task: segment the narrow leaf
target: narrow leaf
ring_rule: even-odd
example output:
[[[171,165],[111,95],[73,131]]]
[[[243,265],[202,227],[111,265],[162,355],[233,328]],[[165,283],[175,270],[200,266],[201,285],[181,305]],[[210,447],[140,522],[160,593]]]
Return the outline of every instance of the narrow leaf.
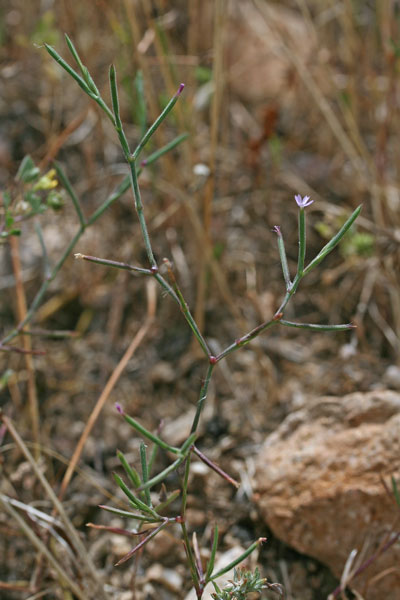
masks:
[[[146,522],[157,522],[160,520],[158,519],[153,519],[146,516],[136,514],[129,511],[124,510],[113,507],[110,507],[106,505],[99,505],[99,508],[101,508],[105,510],[110,513],[118,515],[122,517],[134,519]]]
[[[78,73],[72,69],[68,63],[61,57],[53,47],[45,43],[44,45],[47,51],[54,60],[69,74],[73,77],[78,84],[88,95],[92,96],[92,93],[87,84]]]
[[[116,188],[108,197],[103,203],[91,216],[88,220],[88,224],[91,225],[117,200],[130,188],[130,179],[127,175]]]
[[[82,74],[83,76],[84,74],[84,66],[75,47],[73,43],[67,34],[65,34],[66,43],[67,43],[69,49],[79,68]]]
[[[151,508],[134,495],[129,489],[121,478],[115,473],[113,475],[116,482],[129,499],[129,500],[133,507],[145,513],[150,514],[154,518],[160,518],[158,514]]]
[[[71,199],[80,222],[81,226],[85,228],[86,224],[82,209],[79,200],[74,191],[68,178],[66,174],[62,168],[60,163],[56,162],[55,161],[54,165],[58,178],[68,194]]]
[[[140,455],[141,459],[142,475],[143,483],[146,483],[149,479],[147,460],[146,451],[146,445],[141,441],[140,448]],[[151,497],[150,494],[150,489],[144,490],[146,504],[150,507],[152,507]]]
[[[322,249],[319,253],[304,270],[303,274],[305,275],[321,262],[336,246],[340,241],[352,225],[359,215],[363,205],[359,205],[352,214],[339,231]]]
[[[345,324],[331,325],[315,324],[301,323],[288,321],[280,319],[278,323],[288,327],[290,327],[313,330],[320,331],[342,331],[356,328],[356,326],[351,323]]]
[[[139,489],[141,491],[148,489],[161,482],[172,472],[177,469],[177,468],[185,459],[185,455],[178,458],[166,468],[162,471],[150,479],[149,479],[147,483],[142,485]]]
[[[215,562],[216,552],[217,551],[219,534],[218,527],[219,526],[215,525],[213,535],[213,542],[209,562],[208,560],[206,575],[206,583],[209,581],[213,571]]]
[[[144,530],[137,532],[133,531],[115,527],[96,524],[90,523],[86,523],[86,527],[102,530],[108,531],[112,533],[129,537],[134,537],[142,535],[147,533],[153,529]]]
[[[128,160],[130,155],[130,150],[129,145],[127,139],[123,130],[120,114],[117,85],[116,78],[116,71],[114,65],[110,65],[109,78],[113,110],[115,119],[115,128],[117,132],[120,142],[123,151],[126,159]]]
[[[134,85],[136,93],[137,102],[137,106],[136,113],[140,128],[142,137],[145,134],[146,130],[147,115],[146,112],[146,103],[144,93],[143,78],[142,71],[138,70],[134,81]]]
[[[35,165],[32,159],[29,155],[26,155],[21,162],[18,170],[16,176],[16,180],[26,183],[30,182],[36,179],[40,173],[40,169]]]
[[[83,64],[75,47],[71,40],[67,34],[65,34],[65,39],[70,51],[76,62],[78,66],[84,80],[94,95],[100,96],[99,91],[93,80],[87,67]]]
[[[145,437],[149,439],[162,448],[175,454],[177,454],[181,451],[179,449],[171,446],[162,440],[157,436],[153,434],[141,425],[134,419],[128,415],[124,413],[123,416],[126,422],[137,431],[141,433]]]
[[[86,66],[84,67],[83,76],[85,81],[92,92],[96,97],[100,98],[100,93],[87,67]]]
[[[127,475],[134,486],[136,488],[140,486],[142,482],[141,481],[140,477],[136,470],[131,466],[129,464],[126,458],[122,452],[118,450],[117,455]]]
[[[188,133],[183,133],[175,138],[170,142],[158,150],[151,154],[145,159],[141,162],[142,166],[148,166],[156,161],[162,156],[176,147],[190,136]]]
[[[137,508],[139,508],[138,504],[136,503],[137,499],[133,493],[129,489],[125,483],[118,474],[114,473],[113,474],[114,480],[115,480],[117,484],[129,499],[135,506]]]
[[[282,266],[282,270],[287,290],[289,290],[291,285],[290,273],[289,270],[287,259],[284,242],[280,227],[276,226],[272,229],[277,233],[278,249]]]
[[[153,124],[148,130],[145,134],[142,139],[139,143],[133,154],[133,160],[137,159],[140,153],[151,137],[161,124],[162,123],[177,101],[184,87],[184,84],[181,84],[177,92],[176,93]]]
[[[260,543],[266,541],[266,538],[260,538],[255,542],[240,556],[224,567],[216,573],[211,576],[210,580],[214,580],[226,573],[243,561],[248,556],[257,548]]]

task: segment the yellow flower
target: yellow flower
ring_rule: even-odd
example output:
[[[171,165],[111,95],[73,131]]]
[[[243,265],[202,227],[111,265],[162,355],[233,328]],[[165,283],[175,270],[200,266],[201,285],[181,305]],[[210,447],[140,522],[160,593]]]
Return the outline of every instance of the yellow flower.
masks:
[[[40,178],[33,188],[34,191],[43,190],[49,190],[53,189],[58,186],[58,181],[55,177],[56,173],[55,169],[51,169]]]

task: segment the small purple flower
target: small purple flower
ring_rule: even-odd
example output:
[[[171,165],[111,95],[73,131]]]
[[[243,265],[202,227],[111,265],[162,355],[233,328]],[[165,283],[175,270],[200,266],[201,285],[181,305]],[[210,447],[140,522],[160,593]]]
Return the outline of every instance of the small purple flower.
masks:
[[[304,208],[308,206],[312,203],[313,203],[313,200],[312,199],[311,201],[309,196],[304,196],[303,198],[300,194],[296,194],[295,197],[296,202],[299,208]]]
[[[123,415],[124,413],[122,406],[118,403],[115,403],[115,407],[120,414]]]

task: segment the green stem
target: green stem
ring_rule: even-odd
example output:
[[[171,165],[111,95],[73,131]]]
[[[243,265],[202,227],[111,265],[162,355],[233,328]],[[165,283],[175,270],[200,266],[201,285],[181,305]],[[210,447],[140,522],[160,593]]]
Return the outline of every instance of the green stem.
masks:
[[[177,298],[182,312],[186,320],[193,332],[203,351],[208,358],[210,358],[211,354],[206,342],[203,337],[192,315],[180,289],[178,285],[170,263],[167,259],[164,259],[164,263],[165,263],[167,267],[170,280],[171,280],[172,286]]]
[[[131,185],[134,198],[135,206],[139,221],[148,259],[153,269],[157,271],[157,264],[155,259],[153,253],[144,214],[140,191],[138,183],[135,160],[132,157],[129,161],[130,175]]]
[[[207,398],[208,389],[211,378],[215,364],[214,362],[213,364],[209,364],[205,379],[201,388],[198,402],[197,403],[197,407],[194,419],[192,424],[191,433],[195,432],[197,429],[204,404]]]
[[[306,238],[305,215],[305,209],[300,207],[299,212],[298,228],[299,230],[299,245],[298,262],[297,273],[296,277],[300,280],[303,275],[304,267],[305,256],[306,246]]]
[[[197,435],[196,432],[192,432],[182,445],[180,449],[181,455],[186,457],[186,455],[196,440]]]
[[[261,324],[252,330],[244,336],[238,339],[224,350],[216,357],[217,363],[228,355],[247,344],[263,332],[271,327],[277,323],[281,317],[279,310],[273,319]]]
[[[168,295],[170,295],[174,300],[176,302],[179,304],[179,300],[171,286],[168,283],[157,271],[155,274],[154,272],[154,277],[156,280],[158,282]]]
[[[195,561],[191,547],[185,521],[183,519],[180,524],[181,526],[183,539],[187,557],[190,569],[193,582],[196,592],[198,598],[201,598],[201,589],[199,576],[197,570]]]
[[[191,459],[191,453],[189,453],[186,460],[184,477],[182,487],[182,511],[181,515],[183,519],[184,518],[186,513],[187,501],[188,480],[189,478]]]

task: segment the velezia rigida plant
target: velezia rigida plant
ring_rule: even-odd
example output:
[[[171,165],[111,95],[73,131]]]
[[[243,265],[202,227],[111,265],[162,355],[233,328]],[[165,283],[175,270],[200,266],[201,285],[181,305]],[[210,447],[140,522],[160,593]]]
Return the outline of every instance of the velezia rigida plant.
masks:
[[[284,311],[295,293],[301,280],[331,252],[349,229],[359,214],[361,207],[356,209],[339,231],[306,267],[305,263],[306,243],[306,209],[312,202],[308,196],[297,195],[299,245],[297,270],[293,280],[290,275],[281,228],[276,225],[275,229],[285,285],[284,297],[273,318],[261,324],[234,341],[217,355],[213,354],[194,319],[177,282],[170,262],[165,258],[162,265],[167,276],[162,275],[154,253],[149,233],[138,180],[140,165],[147,164],[181,141],[182,137],[143,160],[141,154],[150,138],[166,117],[177,101],[183,89],[183,84],[133,150],[125,133],[120,116],[115,67],[111,66],[109,72],[111,96],[111,109],[104,101],[89,72],[82,62],[72,42],[66,37],[68,47],[78,67],[77,72],[51,47],[46,45],[47,51],[76,81],[86,94],[96,102],[105,113],[115,129],[129,170],[129,182],[147,256],[148,265],[136,266],[101,257],[96,257],[80,254],[75,256],[89,261],[114,268],[127,269],[155,279],[167,295],[177,304],[193,333],[204,355],[207,366],[199,394],[194,418],[186,439],[180,447],[172,446],[145,428],[118,404],[117,409],[128,424],[148,442],[152,443],[152,450],[149,456],[144,442],[140,447],[140,472],[132,466],[120,451],[118,455],[126,475],[126,482],[116,473],[114,479],[126,497],[131,510],[123,510],[103,505],[105,510],[138,523],[136,530],[117,530],[130,537],[138,535],[140,540],[116,565],[122,564],[133,556],[162,530],[173,524],[179,525],[187,558],[188,568],[198,600],[202,597],[206,585],[214,582],[216,600],[235,597],[241,598],[252,591],[260,591],[268,587],[283,597],[283,588],[277,584],[268,584],[255,573],[236,571],[233,581],[222,591],[215,583],[216,579],[237,566],[265,540],[259,538],[238,558],[218,571],[214,567],[218,544],[218,526],[215,526],[208,563],[203,565],[196,538],[190,539],[186,515],[189,475],[193,456],[196,456],[234,486],[238,486],[237,482],[203,454],[196,444],[199,424],[213,373],[220,361],[247,344],[263,332],[275,326],[294,327],[313,330],[338,331],[351,329],[353,324],[331,325],[321,325],[288,321],[284,317]],[[174,457],[168,468],[153,474],[154,459],[158,450],[167,452]],[[179,469],[182,473],[180,490],[168,493],[165,483],[168,476]],[[166,508],[180,498],[180,510],[172,516],[165,516]],[[162,500],[156,503],[150,492],[162,483]]]

